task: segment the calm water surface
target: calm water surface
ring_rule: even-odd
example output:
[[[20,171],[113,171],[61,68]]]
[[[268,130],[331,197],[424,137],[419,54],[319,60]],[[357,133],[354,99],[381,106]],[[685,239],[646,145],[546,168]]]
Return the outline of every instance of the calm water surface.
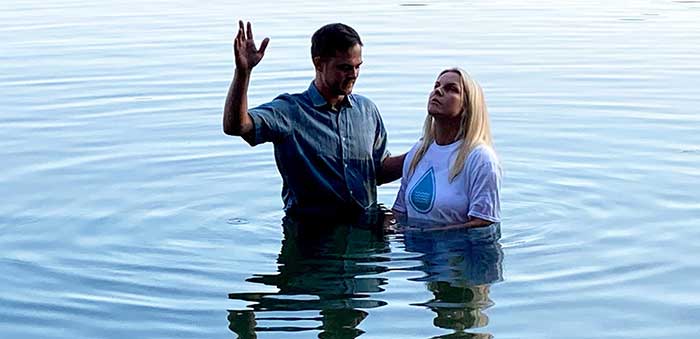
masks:
[[[696,338],[700,330],[700,241],[700,23],[700,3],[693,1],[386,1],[333,5],[312,1],[143,1],[28,1],[0,3],[0,157],[3,165],[0,174],[0,338],[335,338],[659,338]],[[254,72],[250,92],[251,105],[268,101],[279,93],[305,90],[313,76],[308,47],[311,33],[326,22],[342,21],[356,27],[365,42],[363,71],[355,91],[373,99],[382,111],[393,153],[405,152],[418,139],[428,93],[439,70],[456,64],[468,70],[485,88],[497,147],[505,169],[500,240],[484,241],[459,233],[386,235],[359,224],[322,227],[310,234],[282,221],[280,181],[269,144],[254,148],[221,133],[221,111],[233,68],[231,43],[239,17],[253,20],[256,37],[272,37],[266,57]],[[397,183],[379,187],[379,200],[390,206],[399,187]]]

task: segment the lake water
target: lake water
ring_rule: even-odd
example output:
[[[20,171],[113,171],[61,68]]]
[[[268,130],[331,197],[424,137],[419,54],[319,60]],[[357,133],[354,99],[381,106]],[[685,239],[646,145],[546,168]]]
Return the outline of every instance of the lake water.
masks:
[[[700,87],[700,4],[696,1],[363,1],[334,5],[321,1],[56,1],[26,0],[0,3],[0,194],[0,338],[255,338],[491,338],[696,338],[700,332]],[[253,73],[249,100],[252,106],[273,99],[278,93],[303,91],[314,76],[309,56],[310,34],[324,23],[343,21],[357,29],[365,41],[363,69],[355,91],[374,99],[383,114],[392,153],[406,152],[419,136],[428,93],[439,70],[456,65],[465,68],[485,87],[496,145],[504,167],[501,237],[497,242],[473,242],[465,233],[388,235],[362,226],[326,227],[308,236],[282,221],[281,183],[269,144],[253,148],[221,132],[221,112],[233,69],[231,42],[239,18],[252,20],[257,39],[272,38],[266,57]],[[379,201],[391,206],[399,184],[379,187]]]

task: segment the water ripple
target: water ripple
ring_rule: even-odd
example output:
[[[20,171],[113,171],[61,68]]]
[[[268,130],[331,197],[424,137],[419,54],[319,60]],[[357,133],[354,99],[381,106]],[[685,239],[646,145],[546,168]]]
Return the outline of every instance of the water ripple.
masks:
[[[0,304],[0,336],[9,338],[226,337],[249,330],[250,309],[257,305],[267,313],[258,318],[258,329],[307,330],[283,334],[419,338],[434,337],[695,338],[699,302],[696,291],[699,228],[700,131],[697,1],[588,2],[374,2],[367,0],[337,5],[330,17],[325,1],[228,3],[62,1],[47,3],[32,1],[0,4],[1,63],[0,155],[4,165],[0,180],[4,200],[0,207]],[[436,242],[436,251],[415,251],[420,242],[404,234],[382,237],[359,231],[352,242],[336,233],[326,245],[292,247],[332,250],[319,260],[291,251],[282,226],[281,182],[269,144],[254,148],[221,133],[221,111],[233,69],[231,42],[238,17],[254,21],[257,35],[272,37],[267,54],[252,76],[249,101],[252,106],[307,87],[314,74],[307,49],[313,28],[331,21],[346,21],[359,30],[365,43],[362,72],[355,91],[373,99],[381,109],[393,154],[405,152],[419,139],[428,94],[439,70],[454,65],[465,67],[484,87],[497,148],[505,170],[502,198],[502,280],[487,289],[429,280],[446,274],[464,278],[470,256],[446,256],[447,238]],[[391,206],[399,184],[380,186],[379,201]]]

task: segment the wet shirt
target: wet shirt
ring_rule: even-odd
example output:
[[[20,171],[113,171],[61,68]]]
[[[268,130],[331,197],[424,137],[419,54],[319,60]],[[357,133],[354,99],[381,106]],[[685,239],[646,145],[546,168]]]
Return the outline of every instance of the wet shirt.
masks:
[[[254,126],[254,137],[250,142],[252,146],[266,142],[273,142],[276,163],[283,180],[282,196],[287,214],[321,214],[352,210],[362,211],[376,204],[376,187],[381,168],[381,163],[389,154],[386,148],[386,132],[376,105],[367,98],[354,94],[349,94],[336,110],[331,107],[312,82],[306,92],[295,94],[282,94],[272,101],[249,110]]]
[[[417,165],[413,173],[409,174],[410,165],[422,141],[418,141],[404,159],[402,182],[392,210],[405,215],[410,220],[427,220],[437,224],[454,224],[467,222],[470,216],[494,222],[500,222],[500,191],[502,170],[495,152],[487,145],[479,145],[472,150],[465,161],[464,168],[452,182],[449,181],[449,172],[462,142],[457,142],[447,145],[439,145],[433,142]]]

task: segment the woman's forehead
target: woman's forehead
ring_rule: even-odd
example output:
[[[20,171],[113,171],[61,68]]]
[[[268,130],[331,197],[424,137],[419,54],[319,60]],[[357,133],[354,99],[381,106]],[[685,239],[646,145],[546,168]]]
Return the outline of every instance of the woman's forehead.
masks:
[[[450,83],[454,83],[458,84],[462,82],[460,80],[461,76],[457,73],[452,71],[448,71],[439,76],[437,80],[438,81],[443,84]]]

